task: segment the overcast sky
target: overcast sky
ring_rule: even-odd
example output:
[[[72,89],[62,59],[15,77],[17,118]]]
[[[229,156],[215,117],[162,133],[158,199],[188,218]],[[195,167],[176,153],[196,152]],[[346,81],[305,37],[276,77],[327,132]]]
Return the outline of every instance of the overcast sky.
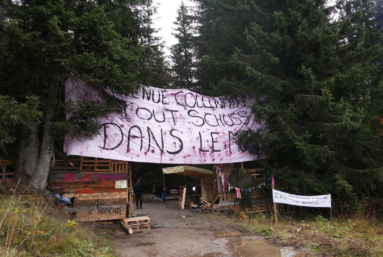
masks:
[[[177,42],[176,38],[171,34],[175,25],[172,23],[176,21],[177,11],[180,5],[181,0],[156,0],[156,3],[159,4],[158,12],[154,19],[154,27],[160,30],[158,34],[162,39],[165,43],[166,48],[164,49],[167,56],[169,56],[170,52],[168,48]],[[186,6],[194,6],[194,3],[189,0],[182,0]]]
[[[171,34],[175,25],[172,23],[176,21],[177,11],[180,5],[182,0],[159,0],[155,0],[155,4],[160,6],[158,8],[158,13],[154,17],[154,27],[160,30],[158,34],[162,39],[165,43],[165,54],[168,58],[170,54],[169,47],[178,42],[177,41],[176,38]],[[183,0],[183,1],[186,6],[195,6],[195,3],[190,0]],[[336,0],[331,0],[326,4],[330,6],[335,4]]]

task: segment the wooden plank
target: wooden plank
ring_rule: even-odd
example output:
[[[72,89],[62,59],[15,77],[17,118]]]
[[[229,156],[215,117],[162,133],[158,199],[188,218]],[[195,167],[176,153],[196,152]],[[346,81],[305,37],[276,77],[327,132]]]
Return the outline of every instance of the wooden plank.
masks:
[[[150,218],[146,216],[143,216],[141,217],[127,218],[123,219],[123,222],[128,225],[131,226],[135,226],[145,224],[150,224]]]
[[[125,198],[127,198],[128,193],[124,191],[124,192],[103,193],[97,193],[91,194],[93,193],[85,194],[75,194],[77,193],[73,191],[73,192],[64,193],[63,196],[64,197],[68,198],[77,197],[77,198],[79,201],[83,200],[87,200],[106,199]]]
[[[183,190],[182,203],[181,209],[184,209],[185,202],[186,196],[186,186]]]
[[[106,199],[114,199],[123,198],[127,198],[128,193],[126,192],[115,192],[113,193],[105,193],[87,194],[78,194],[74,196],[80,201],[85,200],[89,200]]]
[[[54,190],[54,191],[62,193],[61,192],[68,194],[86,194],[103,193],[107,193],[122,192],[126,192],[126,189],[105,188],[104,188],[65,188],[58,190]]]
[[[110,206],[105,206],[109,208],[106,208],[89,211],[84,211],[76,212],[76,217],[78,221],[92,221],[111,220],[120,220],[126,217],[126,209],[115,208]]]
[[[137,232],[147,230],[151,230],[151,225],[149,224],[142,224],[138,226],[131,226],[130,228],[135,232]]]
[[[65,207],[64,206],[63,211],[67,213],[78,212],[90,212],[97,211],[102,214],[103,213],[115,214],[119,212],[123,209],[126,209],[126,204],[122,205],[104,206],[100,206],[82,207]]]
[[[127,178],[127,174],[123,173],[96,173],[91,172],[87,173],[72,173],[56,174],[52,174],[49,178],[49,182],[59,182],[66,183],[81,182],[102,181],[107,181],[126,180]]]
[[[200,201],[204,204],[210,204],[210,202],[209,202],[203,198],[201,196]]]
[[[105,199],[87,200],[79,200],[76,198],[74,202],[73,207],[81,207],[100,206],[119,205],[127,204],[126,203],[126,198]]]
[[[66,188],[84,188],[82,187],[88,188],[101,187],[99,188],[106,187],[110,187],[115,188],[115,181],[92,181],[90,182],[76,182],[70,183],[54,182],[50,182],[48,183],[48,187],[59,186],[57,187]]]
[[[0,175],[6,176],[9,175],[14,175],[16,173],[0,173]]]
[[[0,159],[1,164],[2,163],[5,163],[7,165],[15,165],[16,163],[17,162],[2,159]]]
[[[52,182],[48,183],[48,187],[59,186],[57,187],[66,188],[97,188],[97,187],[101,188],[106,187],[115,188],[115,181],[93,181],[91,182],[76,182],[70,183]]]
[[[219,196],[219,194],[212,202],[204,206],[203,205],[203,209],[206,209],[212,206],[214,203],[215,202],[218,200]]]

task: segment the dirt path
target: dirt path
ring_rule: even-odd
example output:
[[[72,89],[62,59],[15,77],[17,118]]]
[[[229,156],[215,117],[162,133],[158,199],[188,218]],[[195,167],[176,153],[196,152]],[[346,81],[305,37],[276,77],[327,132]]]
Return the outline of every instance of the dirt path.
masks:
[[[136,232],[132,236],[116,237],[115,245],[118,250],[118,255],[126,257],[135,256],[198,256],[214,252],[221,252],[223,246],[212,240],[217,239],[212,235],[215,233],[234,231],[239,231],[211,219],[205,214],[200,214],[191,210],[181,210],[177,204],[164,204],[160,202],[144,203],[142,210],[134,210],[134,214],[148,216],[151,220],[151,224],[155,229]]]
[[[239,238],[217,237],[213,234],[222,233],[228,233],[233,232],[237,234],[241,234],[238,230],[226,224],[212,219],[208,216],[216,214],[201,214],[191,210],[180,210],[177,204],[168,204],[164,205],[161,201],[153,203],[144,203],[142,210],[134,210],[134,215],[144,215],[150,217],[151,221],[152,229],[136,232],[132,235],[127,235],[117,231],[115,235],[115,246],[117,250],[118,256],[124,257],[169,256],[268,256],[281,256],[281,249],[268,245],[259,237],[251,237],[250,239],[258,241],[263,241],[262,245],[256,245],[249,244],[246,246],[251,253],[245,254],[247,248],[243,248],[242,255],[241,251],[233,250],[246,244],[246,239],[243,234]],[[293,256],[289,254],[287,256]]]

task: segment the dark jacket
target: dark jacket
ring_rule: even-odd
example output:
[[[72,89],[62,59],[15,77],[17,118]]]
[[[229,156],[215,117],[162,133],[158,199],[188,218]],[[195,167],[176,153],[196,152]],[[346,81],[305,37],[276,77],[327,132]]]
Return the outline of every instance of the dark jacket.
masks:
[[[136,183],[134,186],[133,191],[134,194],[139,196],[142,195],[142,184],[140,183],[141,184]]]

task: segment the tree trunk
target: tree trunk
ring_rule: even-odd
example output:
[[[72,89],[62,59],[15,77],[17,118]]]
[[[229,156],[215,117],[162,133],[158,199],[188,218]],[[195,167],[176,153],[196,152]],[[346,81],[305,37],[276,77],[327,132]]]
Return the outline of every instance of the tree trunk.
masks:
[[[21,179],[23,174],[24,169],[25,157],[25,151],[27,140],[27,128],[24,124],[23,130],[22,128],[22,133],[19,152],[18,158],[16,163],[16,167],[15,174],[14,178],[17,180]]]
[[[26,175],[31,179],[33,175],[36,167],[39,155],[39,151],[40,143],[38,136],[39,128],[39,123],[34,120],[30,122],[31,126],[28,130],[28,135],[27,139],[28,139],[25,150],[26,157],[25,155],[24,170]]]
[[[16,168],[15,178],[20,179],[24,171],[27,176],[31,178],[33,174],[38,160],[39,148],[40,143],[38,137],[38,133],[39,125],[37,121],[31,119],[30,123],[30,127],[24,125],[23,131],[23,135],[21,139],[21,144],[18,158]]]
[[[39,158],[32,177],[31,184],[32,187],[37,188],[41,190],[45,189],[46,183],[49,173],[51,163],[51,159],[53,152],[54,143],[54,139],[52,127],[56,109],[57,100],[57,96],[59,91],[59,85],[50,86],[49,97],[47,100],[45,111],[44,120],[43,135]]]

